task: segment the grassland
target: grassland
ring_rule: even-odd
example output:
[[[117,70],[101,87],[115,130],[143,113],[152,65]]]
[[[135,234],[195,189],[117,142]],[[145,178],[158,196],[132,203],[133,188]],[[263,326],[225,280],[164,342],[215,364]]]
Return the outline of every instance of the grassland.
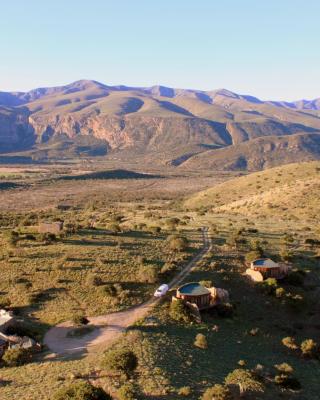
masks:
[[[310,183],[318,179],[318,163],[308,163],[275,169],[234,179],[232,174],[178,176],[163,169],[161,178],[143,179],[81,179],[65,181],[57,178],[72,174],[73,165],[50,170],[44,176],[17,180],[18,184],[29,181],[29,187],[1,191],[1,249],[0,266],[3,278],[0,284],[1,300],[9,299],[16,312],[26,321],[39,340],[50,326],[72,318],[77,313],[93,316],[127,308],[148,299],[158,282],[145,282],[139,273],[141,267],[154,268],[159,272],[166,262],[176,261],[179,268],[201,246],[198,229],[208,225],[213,242],[211,253],[189,275],[187,281],[211,280],[215,286],[227,289],[235,311],[230,319],[211,313],[204,314],[202,324],[177,323],[169,315],[170,293],[145,320],[138,321],[115,346],[133,349],[138,357],[139,365],[133,380],[139,391],[139,399],[164,399],[175,400],[183,397],[178,390],[189,386],[187,398],[196,400],[208,386],[222,382],[228,373],[239,366],[239,361],[250,369],[260,363],[269,379],[266,392],[256,399],[281,399],[318,400],[319,360],[302,358],[282,345],[281,340],[287,336],[294,336],[298,343],[307,338],[319,339],[319,268],[318,247],[307,244],[307,239],[317,239],[319,225],[313,214],[319,205],[310,201],[317,192],[310,190],[304,204],[298,182],[311,185],[304,188],[315,189]],[[94,352],[76,357],[53,357],[46,349],[35,357],[32,363],[18,367],[0,368],[0,399],[49,400],[58,388],[78,379],[87,378],[108,390],[117,398],[117,389],[125,382],[125,378],[100,367],[102,353],[105,349],[101,347]],[[279,261],[287,251],[295,268],[305,272],[304,285],[295,286],[286,281],[280,284],[286,292],[302,297],[301,303],[295,304],[268,294],[242,276],[245,269],[244,257],[257,239],[267,256]],[[61,219],[77,227],[75,231],[50,243],[35,232],[37,221]],[[282,390],[273,383],[274,365],[288,361],[302,386],[299,392]],[[291,192],[292,210],[287,213],[275,207],[277,214],[265,213],[264,197],[276,190],[282,195],[273,197],[284,208]],[[167,238],[173,231],[189,238],[190,247],[188,251],[173,254],[168,247]],[[261,195],[251,209],[233,209],[232,205],[243,195],[251,199]],[[193,343],[197,333],[204,333],[208,342],[208,350],[196,348]],[[8,231],[19,231],[19,241],[12,247],[8,242]],[[111,296],[105,294],[104,287],[115,284],[118,292]],[[122,231],[114,235],[110,230],[110,225],[118,223]],[[167,281],[168,276],[159,274],[159,282]],[[172,218],[179,218],[178,224],[172,228]],[[56,209],[59,204],[67,205],[67,210]],[[91,170],[83,168],[82,174],[88,174]],[[148,171],[156,175],[161,171]],[[242,241],[236,244],[239,234]],[[158,233],[153,227],[161,227]],[[92,279],[99,278],[97,285]]]

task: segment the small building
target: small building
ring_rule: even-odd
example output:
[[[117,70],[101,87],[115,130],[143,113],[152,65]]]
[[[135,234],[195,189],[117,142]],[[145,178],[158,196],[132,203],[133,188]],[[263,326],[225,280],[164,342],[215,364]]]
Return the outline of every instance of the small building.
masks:
[[[39,224],[38,231],[40,233],[48,233],[57,234],[55,235],[62,233],[63,229],[63,225],[64,225],[63,221],[57,221],[55,222],[42,222]]]
[[[180,299],[196,308],[200,311],[214,306],[220,303],[224,303],[229,301],[229,295],[227,291],[223,289],[213,287],[209,288],[206,287],[197,282],[191,282],[184,285],[178,288],[176,294],[175,298]]]
[[[250,267],[246,271],[246,275],[248,275],[252,280],[257,282],[261,282],[268,278],[283,279],[289,273],[292,268],[292,266],[288,264],[282,263],[277,263],[272,260],[268,258],[261,258],[255,260],[251,262]]]

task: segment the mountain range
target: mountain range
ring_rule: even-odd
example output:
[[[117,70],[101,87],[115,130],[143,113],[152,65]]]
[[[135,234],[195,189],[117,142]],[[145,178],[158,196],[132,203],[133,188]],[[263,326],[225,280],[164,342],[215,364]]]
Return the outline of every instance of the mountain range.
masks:
[[[109,86],[95,81],[81,80],[64,86],[34,89],[28,92],[0,92],[0,153],[8,155],[22,155],[42,160],[62,158],[104,156],[127,160],[143,159],[147,162],[172,165],[180,168],[203,169],[258,170],[286,163],[320,159],[320,99],[291,102],[275,101],[263,101],[250,95],[240,95],[225,89],[206,91],[168,88],[163,86],[143,87]]]

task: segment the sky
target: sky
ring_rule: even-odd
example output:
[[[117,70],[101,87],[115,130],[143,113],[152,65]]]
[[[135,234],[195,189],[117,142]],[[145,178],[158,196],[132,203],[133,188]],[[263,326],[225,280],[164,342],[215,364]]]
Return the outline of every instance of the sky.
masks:
[[[285,100],[310,99],[320,97],[320,0],[94,0],[0,0],[0,91],[25,91],[38,87],[63,85],[81,79],[93,79],[109,85],[151,86],[159,84],[171,87],[209,90],[224,88],[243,94],[251,94],[263,99]]]

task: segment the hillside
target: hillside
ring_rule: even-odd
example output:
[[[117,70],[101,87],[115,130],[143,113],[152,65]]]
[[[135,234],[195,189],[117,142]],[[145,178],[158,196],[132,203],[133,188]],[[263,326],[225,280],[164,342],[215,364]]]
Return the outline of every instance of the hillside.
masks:
[[[306,163],[296,163],[283,166],[229,180],[192,196],[185,201],[185,207],[189,209],[203,209],[215,212],[224,212],[243,215],[253,217],[288,219],[312,220],[318,217],[320,210],[320,162],[310,162]]]
[[[193,168],[243,169],[254,170],[286,162],[320,159],[319,141],[320,127],[319,100],[291,102],[262,101],[252,96],[240,95],[224,89],[209,91],[178,89],[156,86],[148,88],[136,88],[124,86],[108,86],[95,81],[82,80],[64,86],[48,88],[38,88],[25,93],[19,92],[0,92],[0,106],[23,119],[19,126],[19,135],[17,135],[16,121],[8,119],[0,125],[0,153],[25,150],[36,159],[66,158],[82,156],[99,156],[116,152],[120,158],[123,151],[125,158],[134,159],[138,156],[149,156],[150,162],[180,165],[189,160],[187,164]],[[84,152],[77,147],[77,142],[82,143],[82,137],[91,138],[85,141],[87,148]],[[66,141],[71,149],[66,152]]]

